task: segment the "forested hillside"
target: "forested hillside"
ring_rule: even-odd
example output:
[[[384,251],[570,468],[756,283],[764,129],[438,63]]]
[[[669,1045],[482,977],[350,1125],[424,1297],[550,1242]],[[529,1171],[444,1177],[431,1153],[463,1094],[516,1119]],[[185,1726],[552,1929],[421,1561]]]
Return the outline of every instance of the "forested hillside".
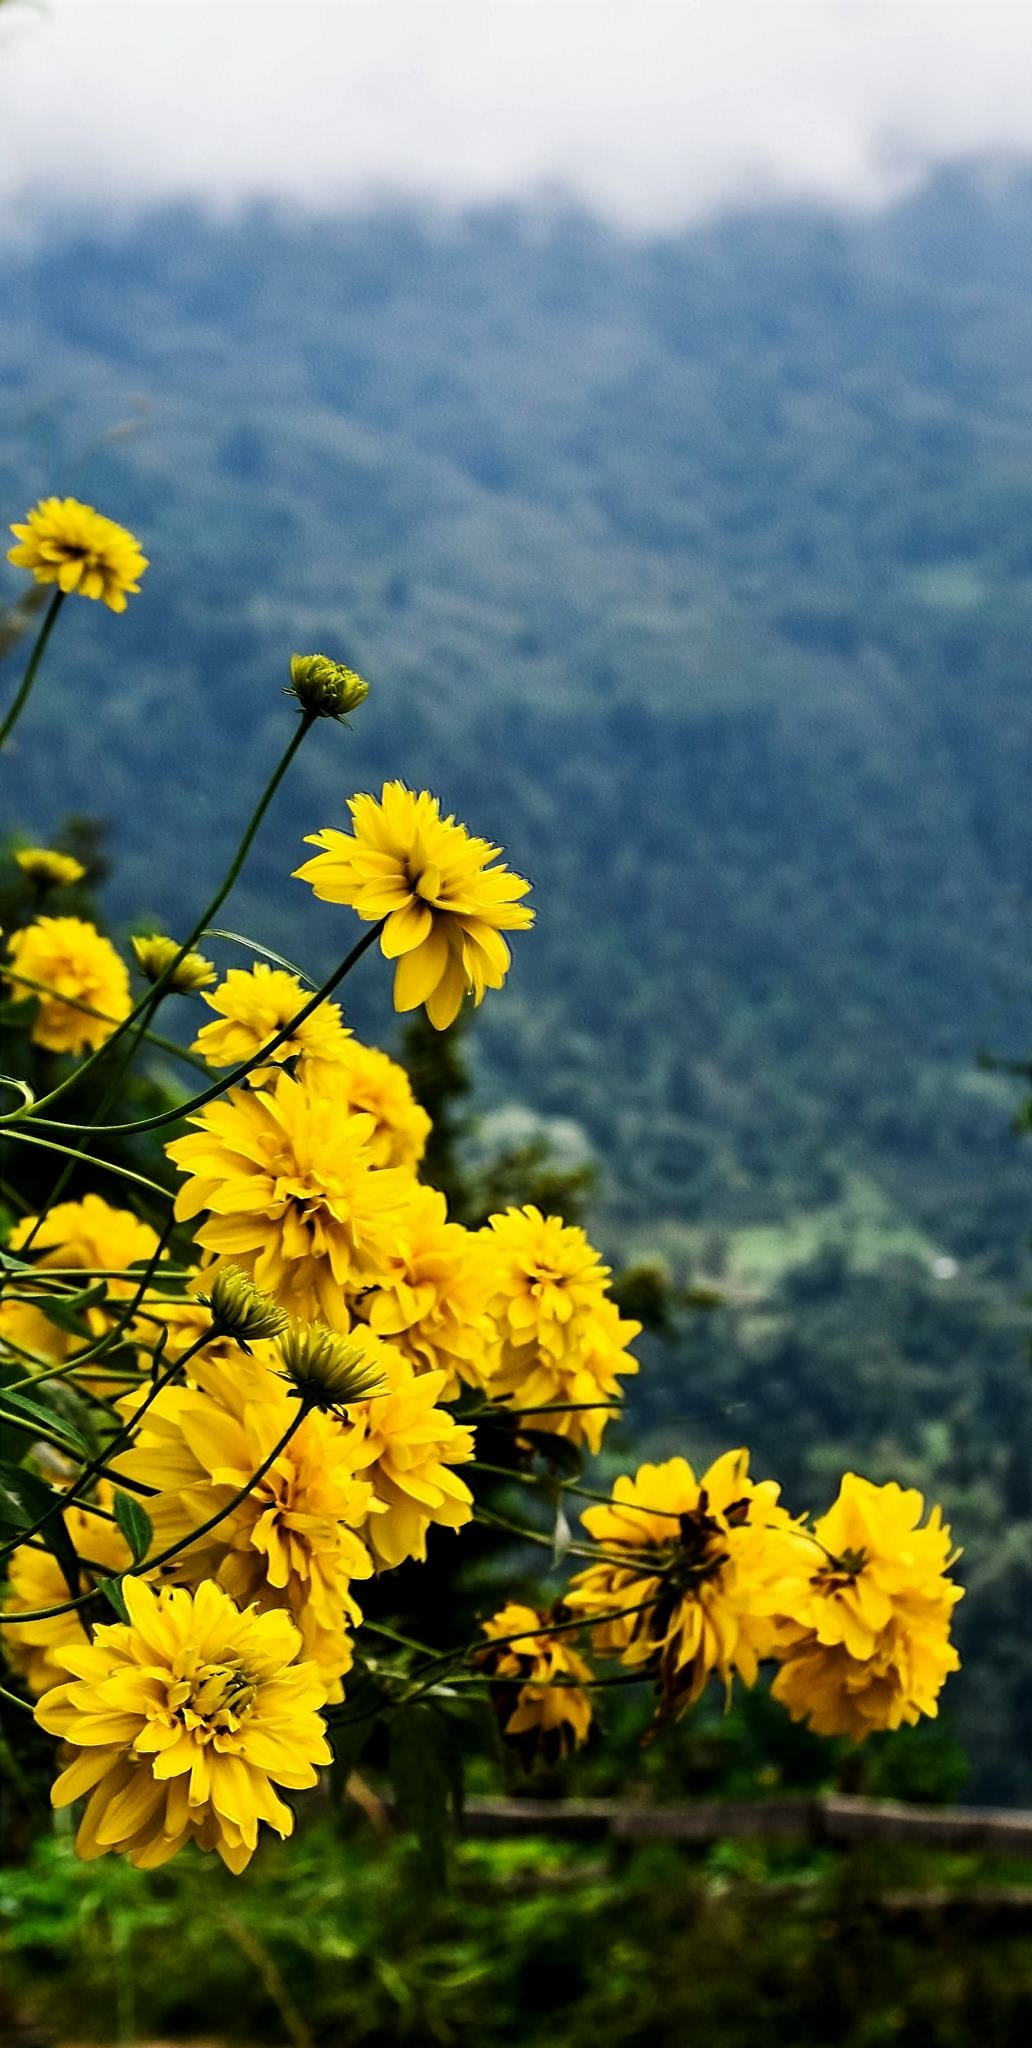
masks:
[[[1032,1161],[1008,1135],[1014,1089],[974,1064],[980,1042],[1019,1052],[1032,1034],[1032,686],[1032,176],[954,173],[888,214],[849,222],[791,211],[733,218],[675,238],[631,242],[582,217],[494,211],[448,223],[390,212],[338,222],[256,212],[230,222],[173,209],[98,233],[74,222],[39,224],[0,253],[0,499],[13,519],[41,491],[75,491],[133,527],[153,560],[142,597],[118,623],[77,606],[33,711],[32,759],[48,740],[46,780],[26,786],[12,748],[3,798],[14,824],[45,837],[69,809],[113,818],[116,910],[181,923],[237,837],[252,792],[277,757],[290,713],[280,693],[292,649],[325,647],[372,677],[376,693],[347,735],[322,729],[308,742],[228,920],[318,969],[341,953],[338,918],[288,878],[303,832],[341,819],[345,795],[390,773],[428,784],[535,880],[540,924],[475,1032],[482,1100],[576,1122],[605,1168],[604,1206],[613,1242],[661,1247],[677,1271],[724,1273],[745,1305],[688,1334],[645,1421],[693,1413],[713,1440],[754,1430],[799,1491],[844,1455],[934,1479],[955,1514],[986,1593],[968,1624],[982,1670],[960,1699],[993,1790],[1030,1792],[1019,1615],[1032,1591],[1032,1414],[1018,1305],[1032,1202]],[[381,1032],[387,984],[369,967],[354,1017]]]

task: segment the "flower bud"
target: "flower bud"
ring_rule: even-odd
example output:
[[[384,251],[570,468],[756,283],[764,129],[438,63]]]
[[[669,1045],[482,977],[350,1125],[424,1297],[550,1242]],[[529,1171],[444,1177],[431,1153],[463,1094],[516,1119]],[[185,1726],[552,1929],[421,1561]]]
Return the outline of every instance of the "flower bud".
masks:
[[[83,879],[86,873],[85,866],[73,856],[51,849],[33,847],[15,850],[14,857],[16,863],[28,880],[41,890],[53,887],[67,887]]]
[[[354,671],[323,654],[295,655],[291,659],[291,684],[285,694],[293,694],[308,717],[331,717],[341,721],[362,703],[369,692],[369,684]]]
[[[231,1264],[222,1267],[215,1273],[209,1297],[201,1297],[210,1307],[215,1335],[232,1337],[246,1350],[249,1342],[278,1337],[290,1321],[287,1313],[257,1288],[248,1276]]]
[[[360,1334],[341,1335],[320,1324],[291,1320],[277,1342],[282,1371],[306,1406],[334,1412],[386,1390],[386,1381],[378,1366],[371,1362]]]
[[[134,936],[131,942],[139,967],[148,981],[156,984],[181,951],[178,942],[165,935],[153,934],[148,936]],[[194,993],[212,984],[216,979],[216,971],[210,962],[197,952],[189,951],[178,963],[167,987],[179,993]]]

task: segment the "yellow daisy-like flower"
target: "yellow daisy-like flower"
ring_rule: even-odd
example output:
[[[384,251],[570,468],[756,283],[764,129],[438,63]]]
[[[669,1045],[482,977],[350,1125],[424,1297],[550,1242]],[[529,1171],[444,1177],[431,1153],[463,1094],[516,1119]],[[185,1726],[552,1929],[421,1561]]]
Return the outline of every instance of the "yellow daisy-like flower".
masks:
[[[349,1038],[328,1086],[346,1098],[350,1109],[371,1115],[374,1125],[371,1147],[375,1165],[416,1168],[423,1157],[431,1128],[431,1119],[415,1099],[406,1070],[381,1050]]]
[[[432,1026],[443,1030],[453,1021],[467,992],[479,1005],[487,988],[501,988],[511,957],[502,932],[530,927],[534,913],[519,901],[531,886],[501,863],[501,849],[468,833],[452,816],[441,818],[439,801],[426,791],[413,793],[400,782],[385,783],[380,800],[366,793],[349,800],[354,834],[328,827],[306,838],[321,851],[296,871],[321,900],[351,906],[366,922],[386,921],[380,942],[384,957],[395,960],[394,1007],[405,1012],[424,1004]]]
[[[39,1694],[60,1681],[65,1671],[59,1654],[69,1646],[84,1646],[88,1640],[78,1609],[65,1613],[0,1629],[0,1644],[12,1669],[23,1678],[30,1693]],[[98,1577],[121,1573],[133,1562],[127,1544],[116,1524],[90,1505],[74,1503],[63,1511],[62,1519],[77,1555],[84,1560],[77,1589],[80,1594],[91,1591]],[[68,1602],[69,1588],[59,1565],[51,1552],[25,1544],[14,1551],[7,1567],[9,1584],[0,1604],[4,1613],[34,1612]],[[111,1511],[113,1489],[107,1483],[98,1490],[98,1507]]]
[[[11,1232],[8,1250],[18,1256],[31,1238],[28,1256],[36,1270],[32,1274],[9,1278],[0,1307],[0,1338],[48,1364],[68,1359],[89,1342],[49,1321],[37,1305],[19,1298],[19,1292],[40,1293],[40,1276],[51,1268],[109,1272],[114,1275],[106,1284],[111,1303],[131,1297],[138,1285],[126,1269],[151,1259],[159,1243],[156,1231],[129,1211],[114,1207],[92,1192],[79,1200],[54,1204],[39,1227],[36,1216],[22,1217]],[[110,1327],[111,1309],[100,1303],[83,1311],[83,1319],[94,1338]],[[55,1299],[60,1300],[62,1291],[55,1286]]]
[[[446,1376],[442,1373],[416,1374],[391,1345],[381,1345],[367,1332],[362,1332],[374,1351],[390,1391],[348,1411],[353,1430],[352,1453],[357,1467],[371,1480],[376,1500],[385,1511],[371,1516],[364,1532],[379,1570],[393,1568],[408,1558],[425,1560],[427,1531],[431,1523],[457,1530],[471,1520],[473,1504],[469,1487],[451,1468],[474,1457],[474,1432],[435,1404],[442,1395]]]
[[[517,1602],[510,1602],[481,1626],[494,1645],[476,1652],[476,1665],[489,1677],[491,1701],[504,1739],[516,1748],[527,1770],[539,1758],[551,1766],[587,1741],[592,1722],[592,1704],[584,1687],[594,1676],[585,1659],[573,1648],[570,1634],[549,1633],[549,1615]]]
[[[230,969],[214,992],[203,997],[220,1019],[202,1027],[190,1049],[215,1068],[240,1065],[258,1056],[273,1037],[303,1009],[311,994],[291,973],[261,963],[250,969]],[[269,1060],[280,1065],[296,1058],[301,1068],[336,1068],[346,1052],[350,1035],[342,1020],[339,1005],[323,1001],[285,1042],[270,1051]]]
[[[297,1079],[282,1073],[267,1090],[235,1089],[190,1119],[199,1129],[167,1146],[168,1157],[190,1177],[176,1199],[175,1214],[181,1221],[209,1212],[196,1234],[199,1245],[246,1270],[258,1287],[302,1320],[319,1320],[342,1332],[351,1327],[344,1292],[373,1282],[389,1267],[394,1237],[415,1183],[402,1169],[376,1169],[372,1157],[373,1119],[349,1112],[307,1074]]]
[[[128,595],[139,593],[138,579],[149,564],[134,536],[127,529],[75,499],[51,497],[40,501],[27,515],[24,523],[11,526],[19,544],[7,552],[10,563],[30,570],[39,585],[56,584],[65,595],[74,592],[89,599],[100,600],[113,612],[124,612]]]
[[[582,1515],[585,1525],[606,1556],[574,1577],[565,1601],[570,1610],[595,1618],[594,1641],[598,1651],[617,1655],[626,1666],[654,1674],[660,1691],[660,1716],[678,1711],[697,1700],[712,1672],[729,1688],[736,1674],[750,1687],[756,1680],[759,1662],[773,1654],[778,1632],[770,1610],[771,1587],[783,1573],[794,1530],[773,1482],[750,1480],[747,1451],[737,1449],[718,1458],[699,1480],[685,1459],[677,1457],[616,1479],[611,1503],[590,1508]]]
[[[17,849],[14,854],[15,862],[28,879],[41,889],[52,887],[68,887],[83,879],[86,873],[85,866],[72,856],[55,850],[34,847]]]
[[[482,1387],[491,1376],[497,1345],[487,1306],[492,1284],[491,1268],[478,1235],[448,1221],[445,1196],[432,1188],[415,1189],[393,1240],[390,1270],[375,1285],[352,1300],[352,1311],[404,1355],[416,1372],[441,1372],[443,1398],[454,1399],[462,1382]]]
[[[52,1787],[52,1802],[57,1808],[89,1795],[76,1840],[77,1854],[89,1860],[111,1852],[127,1855],[136,1868],[157,1868],[193,1839],[203,1850],[214,1850],[234,1874],[247,1867],[263,1821],[284,1838],[293,1831],[293,1813],[276,1791],[310,1788],[331,1758],[318,1710],[326,1703],[323,1683],[311,1662],[297,1662],[301,1639],[286,1614],[240,1612],[221,1589],[207,1582],[193,1595],[182,1589],[150,1587],[131,1577],[123,1582],[129,1622],[99,1626],[90,1646],[67,1648],[59,1654],[70,1679],[45,1694],[35,1708],[37,1722],[77,1752]]]
[[[38,1008],[30,1034],[33,1042],[50,1051],[74,1054],[101,1046],[131,1009],[128,969],[108,939],[90,922],[69,917],[42,917],[10,937],[12,998],[19,1001],[37,996]]]
[[[815,1525],[813,1538],[795,1546],[791,1566],[774,1592],[781,1620],[778,1655],[784,1660],[771,1689],[795,1720],[806,1720],[818,1735],[846,1735],[859,1742],[872,1731],[914,1724],[924,1715],[935,1717],[941,1686],[960,1661],[950,1638],[952,1610],[964,1591],[946,1575],[956,1555],[938,1506],[923,1525],[924,1501],[919,1492],[891,1483],[882,1487],[847,1472],[834,1506]]]
[[[499,1349],[490,1389],[492,1396],[511,1398],[523,1412],[541,1406],[542,1412],[524,1416],[528,1427],[559,1433],[597,1452],[605,1426],[621,1393],[620,1378],[638,1372],[638,1363],[625,1347],[640,1334],[641,1324],[621,1318],[606,1289],[610,1274],[582,1230],[529,1206],[494,1215],[480,1237],[493,1278],[489,1308],[498,1332]],[[552,1403],[565,1412],[546,1412]]]
[[[244,1375],[231,1363],[191,1360],[192,1386],[167,1386],[146,1411],[134,1442],[116,1461],[117,1472],[156,1491],[147,1500],[157,1554],[172,1544],[187,1544],[168,1569],[191,1586],[210,1578],[242,1605],[255,1601],[262,1611],[287,1610],[300,1630],[305,1654],[316,1662],[330,1698],[341,1698],[341,1676],[351,1667],[352,1646],[346,1623],[357,1625],[362,1616],[350,1590],[351,1581],[371,1576],[370,1554],[357,1533],[376,1510],[371,1483],[355,1473],[357,1444],[343,1425],[325,1414],[307,1414],[262,1478],[208,1533],[189,1543],[186,1539],[242,1491],[298,1416],[297,1403],[273,1368],[274,1344],[259,1346]],[[141,1391],[121,1404],[129,1418],[144,1397]]]

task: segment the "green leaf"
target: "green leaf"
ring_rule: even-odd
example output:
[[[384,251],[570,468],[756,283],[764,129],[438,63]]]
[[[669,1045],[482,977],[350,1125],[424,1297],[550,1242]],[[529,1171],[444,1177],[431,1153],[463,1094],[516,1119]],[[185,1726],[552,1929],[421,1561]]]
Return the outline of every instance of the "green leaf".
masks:
[[[454,1732],[429,1705],[414,1704],[398,1709],[390,1724],[390,1758],[391,1776],[401,1818],[414,1833],[427,1876],[439,1890],[447,1886],[446,1827],[448,1811],[456,1789]]]
[[[46,1514],[46,1520],[40,1530],[40,1539],[57,1561],[72,1597],[79,1593],[80,1566],[60,1508],[64,1497],[48,1487],[42,1479],[22,1466],[0,1460],[0,1524],[5,1540],[13,1539],[31,1528]]]
[[[76,1294],[52,1294],[45,1289],[38,1293],[18,1291],[18,1299],[29,1303],[57,1329],[62,1329],[72,1337],[90,1337],[92,1331],[82,1319],[83,1309],[93,1309],[106,1298],[106,1280],[94,1280],[91,1286],[85,1286]]]
[[[90,1458],[90,1447],[80,1431],[52,1408],[19,1390],[0,1389],[0,1421],[6,1420],[14,1426],[29,1433],[43,1434],[59,1443],[76,1457]]]
[[[116,1492],[114,1499],[114,1511],[117,1524],[127,1543],[134,1563],[141,1563],[149,1552],[153,1538],[153,1529],[149,1515],[137,1499],[125,1492]]]
[[[118,1578],[103,1578],[97,1582],[97,1591],[104,1596],[120,1621],[128,1623],[130,1619],[122,1591],[121,1582]]]
[[[200,934],[201,938],[213,938],[241,945],[251,952],[287,971],[312,992],[316,986],[305,972],[289,960],[247,936],[223,929],[207,928]]]

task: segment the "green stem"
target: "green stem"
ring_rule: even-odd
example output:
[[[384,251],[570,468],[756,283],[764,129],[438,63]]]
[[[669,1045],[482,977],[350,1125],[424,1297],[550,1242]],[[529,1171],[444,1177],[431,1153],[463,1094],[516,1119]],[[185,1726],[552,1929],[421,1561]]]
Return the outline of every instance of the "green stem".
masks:
[[[4,745],[18,720],[28,700],[48,642],[66,594],[58,588],[53,594],[27,665],[21,685],[8,712],[0,725],[0,749]]]
[[[386,920],[382,920],[364,934],[329,978],[293,1017],[248,1060],[219,1079],[191,1100],[148,1118],[126,1124],[96,1125],[91,1127],[94,1135],[107,1137],[137,1135],[181,1121],[244,1079],[256,1068],[265,1064],[272,1053],[288,1040],[298,1028],[340,984],[379,936]],[[41,1129],[64,1131],[75,1127],[64,1123],[36,1117],[33,1113],[32,1122],[39,1122]],[[20,1135],[16,1119],[10,1119],[10,1126],[16,1135]],[[87,1156],[76,1152],[75,1157]]]
[[[230,866],[217,891],[165,970],[127,1017],[120,1021],[109,1039],[79,1067],[61,1081],[42,1099],[38,1107],[49,1106],[80,1080],[136,1023],[146,1027],[178,966],[195,944],[200,934],[211,922],[237,880],[265,814],[312,723],[310,718],[303,716],[252,814]],[[122,1080],[119,1072],[114,1085]]]
[[[56,1494],[43,1512],[31,1526],[21,1531],[0,1548],[0,1563],[32,1537],[39,1533],[56,1514],[61,1514],[78,1500],[85,1489],[104,1470],[110,1468],[111,1461],[131,1439],[142,1417],[157,1397],[195,1354],[211,1340],[213,1324],[169,1366],[164,1373],[157,1376],[137,1409],[101,1452],[82,1469],[71,1488],[60,1494]]]
[[[72,1161],[81,1161],[93,1165],[100,1171],[107,1172],[142,1187],[166,1200],[170,1191],[144,1175],[106,1159],[95,1160],[87,1151],[62,1144],[52,1139],[33,1135],[19,1128],[11,1128],[7,1135],[12,1139],[56,1153]],[[43,1127],[48,1130],[71,1130],[81,1128],[70,1124],[45,1122]],[[110,1127],[123,1130],[147,1129],[151,1121],[137,1126]],[[37,1220],[37,1229],[46,1218],[45,1210]],[[56,1200],[59,1186],[51,1200]],[[29,1249],[29,1239],[22,1249]]]
[[[67,995],[57,988],[16,971],[13,967],[4,966],[4,978],[23,987],[32,994],[42,994],[68,1008],[115,1027],[120,1020],[84,1001]],[[175,1041],[148,1029],[142,1035],[146,1042],[175,1057],[201,1072],[209,1071],[207,1062],[181,1046]],[[111,1041],[107,1039],[100,1050],[106,1050]]]
[[[308,1412],[303,1401],[297,1413],[272,1449],[242,1487],[207,1520],[156,1556],[148,1556],[122,1576],[135,1576],[152,1571],[165,1564],[208,1534],[248,1498],[282,1453]]]

